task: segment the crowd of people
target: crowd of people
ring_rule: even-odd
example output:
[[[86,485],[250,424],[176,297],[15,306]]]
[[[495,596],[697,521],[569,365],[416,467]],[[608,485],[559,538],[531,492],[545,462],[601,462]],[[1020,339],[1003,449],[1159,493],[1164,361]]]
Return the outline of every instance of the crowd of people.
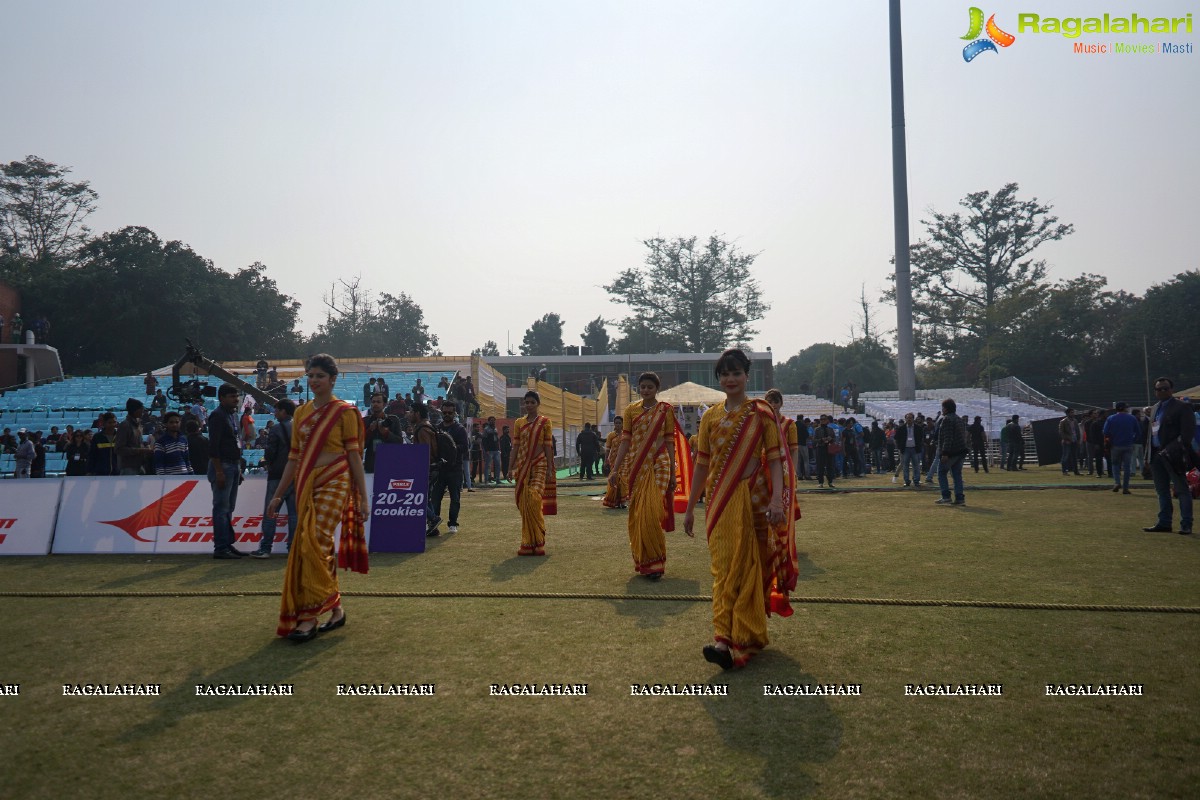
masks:
[[[14,312],[11,319],[6,321],[4,315],[0,313],[0,342],[8,341],[15,344],[23,344],[26,340],[26,323],[19,312]],[[51,323],[45,315],[37,315],[27,329],[34,334],[34,343],[43,344],[47,342],[51,329]],[[5,329],[7,323],[9,336],[5,337]]]

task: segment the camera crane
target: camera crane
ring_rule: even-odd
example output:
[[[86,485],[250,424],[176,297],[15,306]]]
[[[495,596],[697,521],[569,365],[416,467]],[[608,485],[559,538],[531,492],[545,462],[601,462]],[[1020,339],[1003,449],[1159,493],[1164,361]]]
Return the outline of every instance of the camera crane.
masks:
[[[178,402],[195,402],[203,395],[216,396],[216,386],[202,390],[197,380],[181,381],[180,374],[183,365],[191,364],[205,374],[216,377],[236,387],[242,392],[251,396],[258,402],[271,408],[277,402],[277,398],[240,378],[205,356],[186,338],[187,347],[185,354],[176,361],[172,368],[172,383],[167,393]]]

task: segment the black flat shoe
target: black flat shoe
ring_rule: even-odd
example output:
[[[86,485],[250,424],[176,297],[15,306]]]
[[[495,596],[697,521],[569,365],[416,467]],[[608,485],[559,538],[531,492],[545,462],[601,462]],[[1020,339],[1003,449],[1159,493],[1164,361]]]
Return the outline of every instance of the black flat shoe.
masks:
[[[1144,527],[1142,530],[1145,532],[1172,532],[1172,528],[1169,526],[1156,525],[1151,527]]]
[[[318,626],[317,629],[321,634],[326,633],[346,625],[346,613],[343,609],[342,616],[336,620],[331,620]]]
[[[287,635],[287,639],[300,643],[306,642],[315,638],[318,633],[318,627],[314,625],[315,626],[305,631],[295,629]]]
[[[714,645],[705,645],[702,651],[704,659],[711,663],[718,664],[722,669],[727,670],[732,669],[733,665],[732,653],[727,649],[719,648]]]

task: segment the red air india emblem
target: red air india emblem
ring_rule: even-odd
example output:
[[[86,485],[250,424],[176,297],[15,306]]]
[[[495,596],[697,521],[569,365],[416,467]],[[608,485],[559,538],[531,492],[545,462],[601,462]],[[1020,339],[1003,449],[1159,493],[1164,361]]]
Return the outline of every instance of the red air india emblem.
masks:
[[[182,504],[199,481],[192,480],[184,483],[175,489],[126,518],[112,521],[101,521],[101,524],[108,524],[117,527],[138,541],[153,543],[154,539],[143,538],[138,534],[145,529],[168,525],[172,516]]]

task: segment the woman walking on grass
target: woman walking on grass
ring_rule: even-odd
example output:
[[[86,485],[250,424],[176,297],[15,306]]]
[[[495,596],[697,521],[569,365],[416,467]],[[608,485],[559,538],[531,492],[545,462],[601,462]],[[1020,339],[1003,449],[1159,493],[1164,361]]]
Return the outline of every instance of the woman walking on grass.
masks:
[[[646,372],[639,377],[638,388],[641,399],[628,406],[623,415],[624,429],[609,477],[609,486],[620,492],[622,470],[626,470],[629,496],[628,533],[635,569],[640,574],[653,579],[661,578],[665,571],[666,543],[664,531],[674,531],[674,509],[676,441],[677,426],[673,408],[669,403],[656,400],[660,382],[656,373]]]
[[[714,643],[703,647],[703,658],[726,669],[743,666],[768,643],[767,616],[770,612],[790,615],[787,594],[795,585],[797,567],[794,538],[795,515],[791,513],[794,479],[787,467],[789,459],[783,448],[778,421],[769,403],[746,397],[750,361],[740,349],[725,350],[714,368],[727,400],[709,409],[700,422],[696,470],[685,516],[685,532],[693,535],[695,503],[702,491],[706,494],[706,528],[711,560]]]
[[[297,409],[294,415],[289,460],[266,512],[269,516],[277,514],[284,495],[295,480],[298,516],[296,531],[288,553],[277,634],[301,643],[346,624],[346,612],[342,610],[336,570],[338,566],[366,574],[369,561],[362,527],[369,502],[361,451],[365,433],[363,421],[355,405],[333,396],[339,368],[332,355],[318,354],[308,360],[307,377],[313,399]],[[342,531],[336,559],[334,551],[335,532],[340,523]],[[318,625],[319,616],[332,612],[329,621]]]
[[[518,556],[544,556],[546,526],[544,516],[556,512],[556,489],[551,424],[548,418],[539,414],[540,394],[531,390],[525,394],[522,404],[525,415],[514,422],[515,456],[513,470],[515,474],[515,501],[520,513],[522,525],[522,539]]]

